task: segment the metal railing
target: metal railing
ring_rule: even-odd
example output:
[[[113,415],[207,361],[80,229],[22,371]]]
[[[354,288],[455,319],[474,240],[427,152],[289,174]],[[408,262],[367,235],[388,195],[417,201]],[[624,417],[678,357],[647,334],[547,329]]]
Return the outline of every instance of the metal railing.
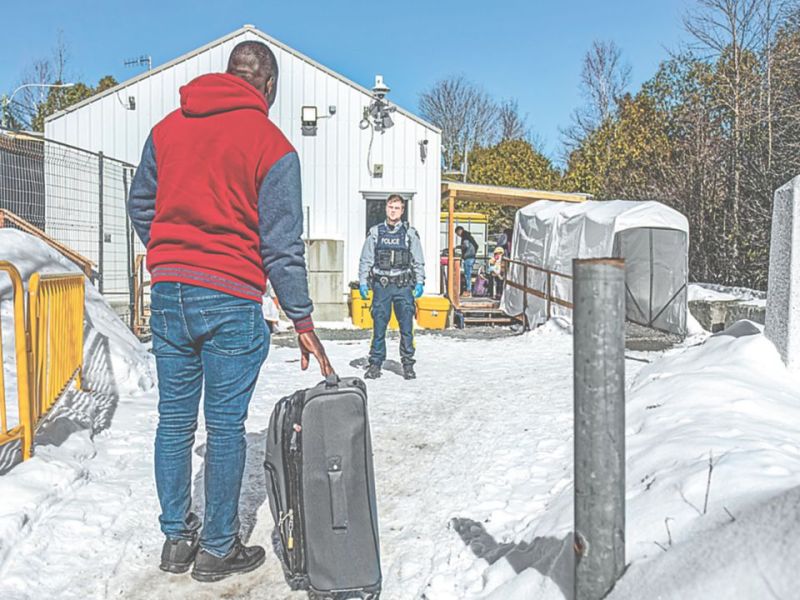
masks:
[[[528,328],[527,310],[529,294],[545,300],[546,304],[546,317],[549,321],[552,316],[552,305],[555,304],[570,309],[574,308],[573,303],[567,300],[554,295],[553,286],[553,279],[558,277],[572,281],[572,276],[552,270],[531,263],[502,257],[505,264],[504,279],[504,285],[523,291],[523,304],[522,317],[526,328]],[[544,289],[541,290],[531,286],[533,278],[529,276],[529,270],[544,274]],[[516,281],[510,276],[520,270],[510,268],[513,266],[521,267],[522,273],[522,281]]]
[[[133,295],[131,275],[135,253],[145,251],[134,234],[126,212],[127,197],[135,169],[134,165],[29,133],[0,130],[0,209],[4,209],[95,265],[97,287],[111,304],[132,311]]]
[[[13,307],[12,315],[14,338],[14,348],[16,360],[16,392],[18,409],[16,426],[9,428],[3,354],[4,340],[2,323],[0,323],[0,445],[21,439],[24,460],[29,458],[32,444],[33,430],[31,420],[30,404],[28,339],[27,335],[24,302],[24,291],[23,282],[19,272],[13,264],[0,260],[0,273],[4,273],[10,281],[11,302]],[[0,300],[8,300],[0,295]]]
[[[74,378],[77,390],[81,385],[81,370],[83,362],[84,277],[80,275],[41,275],[35,272],[29,280],[28,331],[31,342],[31,410],[34,427],[49,410]]]
[[[31,457],[35,430],[72,380],[80,388],[83,363],[84,275],[32,275],[29,282],[27,314],[26,316],[23,281],[17,268],[9,262],[0,261],[0,273],[5,273],[10,278],[13,307],[13,328],[16,359],[16,387],[18,409],[16,426],[9,427],[6,380],[3,365],[3,332],[7,324],[0,322],[0,446],[20,439],[23,461]]]

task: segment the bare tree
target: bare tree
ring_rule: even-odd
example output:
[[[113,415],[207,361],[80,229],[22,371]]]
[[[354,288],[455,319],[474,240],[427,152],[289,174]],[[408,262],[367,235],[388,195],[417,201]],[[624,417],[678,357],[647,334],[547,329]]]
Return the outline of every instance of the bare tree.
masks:
[[[707,54],[707,58],[717,60],[717,77],[721,81],[719,99],[720,106],[729,116],[730,167],[728,174],[728,189],[729,207],[724,213],[723,226],[725,235],[729,242],[729,253],[725,266],[728,276],[737,267],[740,247],[740,219],[742,192],[742,156],[744,133],[752,122],[751,98],[758,90],[760,83],[758,78],[749,76],[748,60],[757,55],[759,41],[761,32],[759,26],[759,8],[764,0],[698,0],[699,9],[684,18],[685,27],[694,39],[696,49]]]
[[[584,98],[585,104],[573,112],[571,125],[561,132],[568,152],[580,145],[583,140],[614,114],[617,103],[622,97],[630,84],[631,68],[623,59],[621,49],[612,41],[595,40],[584,56],[581,73],[581,92]]]
[[[501,141],[509,140],[524,139],[529,138],[529,129],[526,122],[527,118],[520,115],[517,100],[511,99],[507,99],[500,104],[498,110],[498,120],[499,136]]]
[[[14,99],[13,115],[30,126],[38,112],[39,106],[45,102],[49,90],[42,85],[65,82],[67,75],[67,68],[69,60],[69,51],[68,46],[64,39],[63,32],[59,30],[57,39],[49,57],[34,60],[19,81],[18,86],[33,84],[36,85],[21,89]]]
[[[494,139],[497,121],[497,106],[485,91],[462,76],[452,76],[446,79],[438,81],[431,89],[421,94],[419,106],[422,115],[442,130],[442,152],[445,169],[451,171],[459,165],[465,181],[468,168],[467,157],[472,148],[481,145],[487,145]]]

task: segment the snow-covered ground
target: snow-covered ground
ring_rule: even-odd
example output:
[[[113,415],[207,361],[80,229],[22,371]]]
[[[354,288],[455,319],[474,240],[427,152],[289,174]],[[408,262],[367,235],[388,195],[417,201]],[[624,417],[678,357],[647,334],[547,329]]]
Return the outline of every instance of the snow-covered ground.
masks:
[[[494,339],[456,339],[435,335],[418,336],[418,380],[407,382],[394,372],[400,365],[389,363],[382,378],[369,385],[386,599],[558,599],[567,597],[571,579],[572,465],[572,336],[553,321],[530,334]],[[627,363],[627,561],[633,563],[613,593],[613,598],[793,598],[800,522],[797,509],[800,483],[800,389],[769,342],[758,332],[744,337],[695,335],[682,347],[658,355],[639,353]],[[101,391],[72,394],[61,402],[66,408],[32,459],[0,477],[0,595],[4,598],[304,598],[288,591],[275,558],[255,572],[213,584],[197,584],[188,575],[170,576],[157,569],[161,538],[152,468],[152,446],[157,417],[152,358],[133,342],[120,321],[92,294],[91,323],[108,328],[105,359],[89,355]],[[318,383],[319,371],[300,372],[297,349],[273,347],[256,389],[248,422],[248,461],[241,505],[243,533],[250,543],[269,545],[271,523],[262,466],[267,422],[273,405],[283,394]],[[340,375],[360,374],[368,340],[327,342],[328,351]],[[196,502],[202,513],[203,425],[194,454]],[[24,250],[25,255],[45,252],[34,245]],[[390,356],[397,354],[397,341],[390,343]],[[0,260],[8,255],[0,238]]]

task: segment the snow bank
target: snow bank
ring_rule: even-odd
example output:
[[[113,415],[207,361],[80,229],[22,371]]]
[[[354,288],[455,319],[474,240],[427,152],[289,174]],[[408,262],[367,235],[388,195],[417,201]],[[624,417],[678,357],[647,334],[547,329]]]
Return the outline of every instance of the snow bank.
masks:
[[[698,598],[702,597],[749,598],[767,597],[764,572],[773,588],[789,590],[794,571],[776,568],[797,555],[788,553],[765,572],[765,564],[778,555],[800,530],[797,513],[790,515],[789,500],[768,499],[800,484],[800,392],[797,379],[789,374],[773,346],[754,325],[741,337],[717,334],[703,344],[673,352],[640,370],[628,390],[626,421],[627,466],[626,561],[634,565],[623,578],[614,598]],[[521,538],[568,540],[573,520],[572,487],[570,483],[552,502],[545,513],[528,528]],[[544,598],[562,598],[562,592],[553,584],[554,572],[541,574],[531,568],[496,588],[491,598],[528,598],[537,591]],[[761,529],[761,511],[792,516],[792,523]],[[720,557],[701,562],[711,549],[723,548],[733,539],[737,543]],[[763,583],[737,588],[735,582],[745,580]],[[710,584],[709,574],[726,560],[725,571],[716,571]],[[776,547],[762,555],[757,553],[771,543]],[[691,559],[698,563],[691,569],[682,568]],[[660,559],[651,567],[644,566],[653,558]],[[724,582],[731,573],[738,574],[734,580]],[[742,591],[760,589],[764,595]],[[498,562],[497,571],[509,568]],[[484,577],[492,577],[490,566]]]
[[[67,390],[52,410],[37,434],[34,457],[0,477],[0,562],[1,566],[8,553],[38,519],[77,488],[87,483],[86,463],[95,456],[94,436],[108,428],[120,402],[127,402],[130,395],[152,389],[154,385],[152,358],[87,278],[85,287],[84,360],[83,391]],[[32,273],[81,273],[78,267],[39,239],[17,230],[0,229],[0,260],[10,261],[20,272],[26,287]],[[13,315],[9,278],[4,275],[0,277],[0,316],[3,328],[3,350],[9,427],[17,423],[16,367],[14,350]],[[16,445],[9,444],[1,448],[0,471],[7,469],[17,461]]]

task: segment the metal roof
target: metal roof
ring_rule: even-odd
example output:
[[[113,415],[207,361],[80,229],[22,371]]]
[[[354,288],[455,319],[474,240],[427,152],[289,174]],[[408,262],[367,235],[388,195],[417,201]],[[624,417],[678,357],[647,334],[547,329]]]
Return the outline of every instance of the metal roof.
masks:
[[[270,36],[251,25],[244,26],[222,37],[155,68],[131,78],[115,86],[50,115],[44,120],[53,121],[63,115],[79,109],[89,104],[160,72],[224,43],[245,33],[250,32],[262,38],[267,42],[280,48],[290,54],[324,72],[338,80],[370,97],[373,95],[371,91]],[[392,105],[397,107],[397,112],[402,114],[434,132],[441,133],[441,130],[432,124],[391,102]]]
[[[538,200],[551,200],[571,202],[583,202],[591,198],[591,194],[579,193],[571,193],[520,188],[496,186],[462,182],[442,181],[441,186],[442,199],[446,199],[452,196],[455,200],[478,201],[507,206],[522,207]]]

